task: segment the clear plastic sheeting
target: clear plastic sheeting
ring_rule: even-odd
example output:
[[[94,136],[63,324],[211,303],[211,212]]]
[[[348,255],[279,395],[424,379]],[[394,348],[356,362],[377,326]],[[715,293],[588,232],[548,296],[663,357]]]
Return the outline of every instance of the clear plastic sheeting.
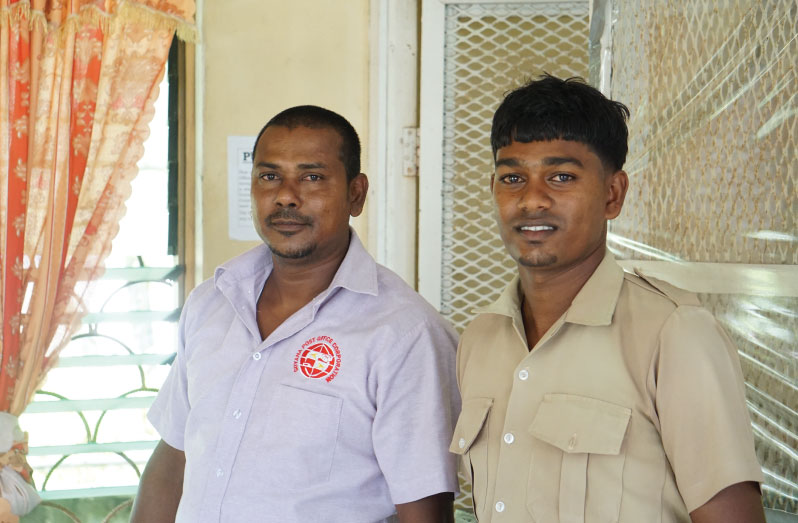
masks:
[[[626,166],[631,183],[622,216],[611,223],[610,246],[620,257],[637,261],[630,263],[656,268],[660,277],[699,293],[703,302],[716,316],[739,347],[757,452],[765,473],[763,494],[766,506],[798,515],[798,220],[798,75],[798,4],[793,0],[719,0],[712,2],[674,2],[670,0],[595,0],[590,49],[592,81],[612,97],[630,106],[630,148]]]

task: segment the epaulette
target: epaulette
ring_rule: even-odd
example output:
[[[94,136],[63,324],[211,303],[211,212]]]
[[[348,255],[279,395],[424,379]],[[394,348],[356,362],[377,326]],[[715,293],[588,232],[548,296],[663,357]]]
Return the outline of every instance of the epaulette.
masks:
[[[695,293],[682,289],[664,281],[645,274],[642,270],[635,268],[633,273],[661,294],[672,301],[678,306],[683,305],[700,306],[701,303]]]

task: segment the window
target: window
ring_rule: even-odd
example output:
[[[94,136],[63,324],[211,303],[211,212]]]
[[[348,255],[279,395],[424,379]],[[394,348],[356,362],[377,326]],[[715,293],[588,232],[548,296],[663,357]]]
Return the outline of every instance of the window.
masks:
[[[177,323],[182,302],[180,279],[184,269],[178,256],[178,104],[178,41],[174,41],[144,151],[127,205],[127,210],[107,261],[105,276],[91,284],[84,303],[88,311],[79,330],[62,352],[56,367],[51,370],[34,399],[20,418],[20,426],[29,433],[30,450],[28,459],[44,503],[22,521],[127,521],[130,503],[136,491],[141,471],[160,438],[144,417],[167,373],[175,350]]]

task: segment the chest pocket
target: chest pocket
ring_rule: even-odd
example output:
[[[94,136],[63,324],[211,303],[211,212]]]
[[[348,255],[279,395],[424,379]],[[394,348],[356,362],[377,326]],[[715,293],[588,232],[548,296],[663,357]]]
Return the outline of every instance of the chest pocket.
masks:
[[[325,483],[329,480],[338,437],[338,431],[343,401],[338,397],[312,392],[282,384],[277,390],[267,417],[266,427],[262,435],[258,453],[263,464],[261,468],[264,475],[262,482],[284,488],[305,488]]]
[[[631,414],[631,409],[589,397],[566,394],[546,394],[528,430],[537,441],[533,448],[528,487],[527,508],[537,522],[583,523],[587,521],[617,522],[623,486],[622,478],[625,456],[621,449]]]
[[[487,461],[488,453],[487,420],[494,400],[487,398],[472,398],[463,401],[461,412],[455,427],[449,451],[462,457],[461,464],[462,473],[470,480],[472,488],[472,497],[475,511],[484,505],[487,488]]]

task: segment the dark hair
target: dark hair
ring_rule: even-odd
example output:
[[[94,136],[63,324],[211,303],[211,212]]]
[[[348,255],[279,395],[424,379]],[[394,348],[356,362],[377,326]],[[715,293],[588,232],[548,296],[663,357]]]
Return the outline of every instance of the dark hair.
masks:
[[[628,151],[627,141],[628,133],[626,122],[629,116],[629,109],[622,103],[608,99],[598,90],[588,85],[580,78],[559,79],[548,74],[544,74],[507,94],[494,115],[491,132],[491,144],[495,161],[497,151],[513,142],[548,141],[558,139],[580,142],[590,147],[597,155],[605,166],[618,170],[622,168]]]
[[[253,159],[259,141],[266,129],[273,126],[285,127],[292,129],[297,127],[320,128],[329,128],[337,132],[341,138],[341,145],[339,153],[339,157],[344,166],[348,181],[354,179],[360,172],[360,160],[361,148],[358,136],[354,128],[343,116],[324,108],[311,105],[305,105],[287,108],[270,119],[260,131],[253,146]]]

